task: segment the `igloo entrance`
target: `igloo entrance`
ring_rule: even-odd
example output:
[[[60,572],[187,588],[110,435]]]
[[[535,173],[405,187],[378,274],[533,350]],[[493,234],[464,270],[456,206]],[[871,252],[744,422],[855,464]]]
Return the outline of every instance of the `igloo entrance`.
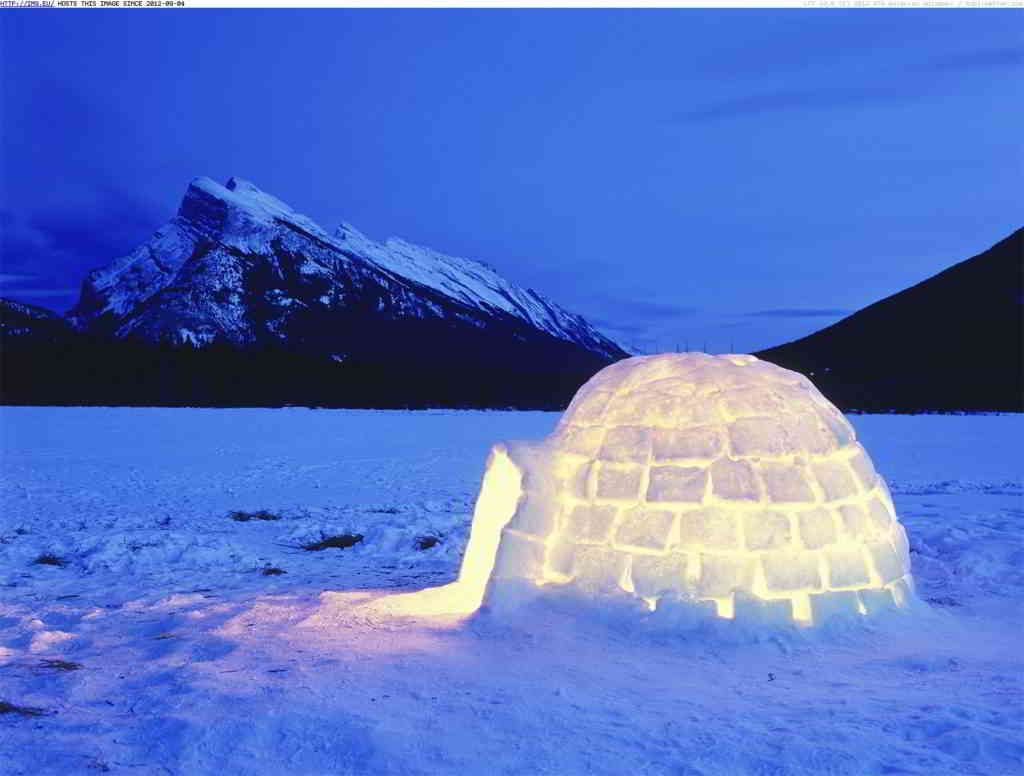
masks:
[[[595,601],[626,597],[640,600],[649,611],[666,604],[688,603],[718,617],[816,625],[835,612],[867,614],[909,604],[913,595],[906,533],[896,518],[889,491],[844,417],[803,376],[747,355],[714,356],[690,353],[635,357],[608,366],[581,388],[552,434],[540,443],[504,443],[493,447],[474,514],[471,535],[457,583],[401,597],[408,612],[470,612],[487,603],[501,603],[509,591],[541,593],[566,586]]]

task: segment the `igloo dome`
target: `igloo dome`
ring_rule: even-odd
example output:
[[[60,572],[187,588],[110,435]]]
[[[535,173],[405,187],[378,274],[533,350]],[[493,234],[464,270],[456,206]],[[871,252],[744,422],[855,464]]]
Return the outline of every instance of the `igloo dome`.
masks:
[[[717,617],[814,625],[839,612],[867,614],[908,604],[913,596],[906,532],[896,518],[889,491],[845,418],[805,377],[750,356],[689,353],[633,357],[601,370],[581,388],[551,435],[540,443],[502,443],[492,448],[458,582],[447,587],[461,595],[465,610],[500,601],[507,590],[545,592],[567,586],[593,602],[625,597],[639,600],[649,610],[680,601]]]

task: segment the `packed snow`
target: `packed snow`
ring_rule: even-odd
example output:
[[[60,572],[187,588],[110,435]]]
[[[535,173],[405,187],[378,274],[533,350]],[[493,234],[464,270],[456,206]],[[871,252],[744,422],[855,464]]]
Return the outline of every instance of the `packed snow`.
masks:
[[[91,773],[334,776],[341,774],[669,774],[691,776],[815,774],[963,774],[1014,776],[1024,769],[1024,656],[1019,650],[1024,592],[1024,486],[1021,469],[1024,417],[1017,415],[849,416],[891,494],[909,538],[912,571],[925,613],[807,632],[794,628],[763,632],[724,619],[674,631],[616,616],[581,615],[570,600],[541,602],[516,618],[399,616],[381,604],[397,594],[451,582],[457,574],[489,448],[500,439],[543,439],[560,419],[557,413],[67,408],[0,408],[0,772],[6,776]]]

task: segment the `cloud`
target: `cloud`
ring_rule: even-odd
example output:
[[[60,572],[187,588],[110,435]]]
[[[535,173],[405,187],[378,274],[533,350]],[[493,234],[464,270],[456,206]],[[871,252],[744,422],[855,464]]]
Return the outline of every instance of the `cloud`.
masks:
[[[62,80],[44,77],[17,83],[3,93],[3,110],[26,118],[0,135],[0,149],[7,174],[0,213],[0,269],[6,276],[22,276],[22,280],[7,280],[21,289],[15,293],[5,284],[7,295],[61,297],[70,305],[86,273],[126,254],[145,241],[171,214],[143,193],[151,172],[162,159],[122,106],[110,104]]]
[[[678,120],[691,123],[713,121],[766,113],[799,110],[817,110],[841,108],[853,108],[871,105],[901,104],[922,98],[928,94],[928,89],[909,89],[905,87],[871,86],[866,87],[850,86],[784,90],[724,100],[682,113],[677,116]]]
[[[33,298],[56,297],[65,297],[72,296],[78,293],[78,288],[43,288],[39,289],[4,289],[4,295],[9,298]]]
[[[684,317],[690,317],[699,313],[700,309],[681,306],[675,304],[643,299],[607,298],[603,304],[604,309],[610,311],[614,310],[616,319],[635,319],[663,321],[667,319],[672,320]]]
[[[854,311],[839,309],[814,309],[792,308],[779,308],[774,309],[755,311],[745,313],[746,316],[753,317],[794,318],[819,317],[840,317],[848,315]]]
[[[748,95],[719,101],[678,114],[677,120],[693,123],[713,121],[774,112],[855,108],[873,105],[903,104],[925,98],[935,93],[935,85],[918,75],[903,85],[831,86],[782,90]],[[910,73],[995,69],[1024,67],[1024,47],[999,47],[957,53],[934,58],[908,68]]]
[[[149,210],[146,205],[119,192],[96,186],[93,190],[93,208],[82,209],[66,204],[56,204],[50,209],[41,208],[25,215],[8,212],[3,214],[4,227],[0,251],[0,261],[6,277],[71,278],[77,283],[90,270],[129,252],[142,242],[165,220]]]
[[[94,208],[82,209],[68,203],[57,204],[51,209],[39,209],[25,215],[8,212],[0,213],[3,231],[0,241],[0,281],[4,295],[14,298],[51,298],[53,306],[64,309],[76,303],[81,283],[89,271],[128,253],[144,241],[163,220],[151,212],[145,204],[123,194],[96,186],[93,190]]]
[[[971,70],[1020,67],[1024,66],[1024,47],[1005,47],[1003,48],[992,48],[959,53],[942,57],[936,58],[922,65],[920,69],[945,71],[952,70]]]

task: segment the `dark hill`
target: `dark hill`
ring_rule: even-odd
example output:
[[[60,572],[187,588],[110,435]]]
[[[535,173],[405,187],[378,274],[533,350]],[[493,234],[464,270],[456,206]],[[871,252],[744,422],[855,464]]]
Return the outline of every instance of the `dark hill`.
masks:
[[[956,265],[912,287],[877,302],[827,328],[799,340],[759,352],[756,356],[809,376],[826,396],[844,410],[885,411],[1024,411],[1024,369],[1022,365],[1024,234],[1023,228],[982,253]]]

